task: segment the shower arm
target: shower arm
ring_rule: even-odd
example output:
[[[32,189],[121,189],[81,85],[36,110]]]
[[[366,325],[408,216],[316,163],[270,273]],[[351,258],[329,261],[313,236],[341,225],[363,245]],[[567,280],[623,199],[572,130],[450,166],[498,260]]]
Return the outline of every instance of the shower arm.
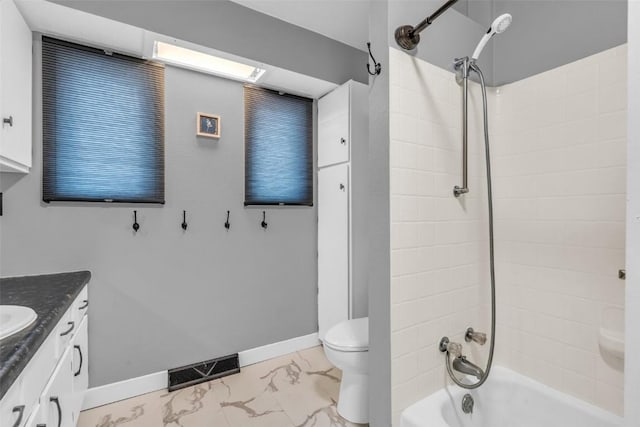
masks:
[[[414,27],[410,25],[406,25],[398,27],[395,32],[395,39],[399,46],[406,50],[411,50],[416,47],[420,40],[419,34],[430,25],[441,15],[459,0],[449,0],[445,3],[432,14],[426,18]]]

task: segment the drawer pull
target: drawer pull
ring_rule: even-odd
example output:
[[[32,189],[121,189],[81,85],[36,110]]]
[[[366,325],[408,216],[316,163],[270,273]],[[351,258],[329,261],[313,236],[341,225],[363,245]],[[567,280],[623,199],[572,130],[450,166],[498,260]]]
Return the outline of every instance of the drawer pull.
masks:
[[[73,331],[75,324],[73,321],[69,321],[68,324],[70,327],[67,331],[60,333],[60,336],[65,336],[69,334]]]
[[[58,415],[58,427],[61,427],[62,421],[62,410],[59,399],[58,397],[50,397],[50,402],[54,402],[56,404]]]
[[[24,414],[25,405],[20,405],[15,407],[14,407],[12,411],[14,413],[18,412],[19,414],[13,426],[14,427],[18,427],[22,423],[22,419]]]
[[[87,308],[89,304],[88,300],[83,300],[84,304],[81,306],[77,308],[80,310],[82,310]]]
[[[77,349],[79,354],[80,360],[80,364],[78,368],[77,372],[74,373],[74,376],[76,376],[80,375],[82,369],[83,361],[83,356],[81,348],[79,345],[74,345],[74,349]]]

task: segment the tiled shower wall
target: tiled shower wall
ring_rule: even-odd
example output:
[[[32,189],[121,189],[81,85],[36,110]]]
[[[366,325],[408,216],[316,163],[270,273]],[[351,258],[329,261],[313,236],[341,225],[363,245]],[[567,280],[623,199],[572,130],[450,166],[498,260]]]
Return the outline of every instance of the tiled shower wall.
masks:
[[[598,342],[599,328],[622,329],[625,282],[617,278],[617,270],[624,268],[626,161],[626,44],[564,66],[499,88],[493,113],[493,138],[498,294],[498,362],[555,388],[619,414],[623,411],[623,362],[600,350]]]
[[[622,308],[624,293],[623,283],[615,275],[624,262],[624,196],[625,188],[626,52],[623,46],[489,92],[495,203],[498,306],[497,362],[547,384],[620,414],[622,407],[622,363],[600,352],[597,339],[604,308]],[[444,334],[461,343],[463,331],[470,325],[486,331],[489,320],[486,207],[480,91],[478,85],[472,83],[470,105],[470,193],[459,199],[452,197],[453,186],[460,184],[461,134],[460,91],[453,74],[391,48],[390,57],[391,231],[392,250],[391,310],[392,349],[392,405],[394,425],[399,425],[399,414],[405,407],[441,388],[447,381],[437,344]],[[487,357],[475,346],[465,346],[465,353],[482,365]],[[606,326],[617,327],[612,310]]]
[[[391,304],[392,408],[394,425],[399,425],[399,414],[405,407],[445,385],[443,355],[436,349],[441,337],[446,334],[454,341],[463,342],[462,333],[469,325],[486,330],[488,309],[478,309],[488,296],[486,206],[480,131],[481,96],[478,85],[474,83],[470,95],[470,111],[475,112],[470,119],[469,194],[458,199],[452,196],[453,186],[461,184],[461,106],[460,89],[455,81],[454,74],[391,48],[390,52],[391,218]],[[480,358],[469,348],[468,353]]]

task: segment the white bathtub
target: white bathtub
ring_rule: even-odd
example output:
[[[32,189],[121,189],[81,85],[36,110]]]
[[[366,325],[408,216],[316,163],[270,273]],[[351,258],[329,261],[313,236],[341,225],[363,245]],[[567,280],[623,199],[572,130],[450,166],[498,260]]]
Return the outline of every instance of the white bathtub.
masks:
[[[622,418],[575,398],[562,393],[508,369],[500,367],[493,367],[489,380],[477,390],[466,390],[453,386],[441,390],[405,409],[401,416],[401,427],[617,427],[622,425]],[[467,393],[471,393],[475,403],[472,415],[463,413],[461,406],[462,397]]]

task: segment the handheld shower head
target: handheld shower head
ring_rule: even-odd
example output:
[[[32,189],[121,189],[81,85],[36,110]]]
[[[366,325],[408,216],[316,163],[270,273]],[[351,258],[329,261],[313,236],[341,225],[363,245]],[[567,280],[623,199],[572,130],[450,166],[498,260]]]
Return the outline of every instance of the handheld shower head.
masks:
[[[488,42],[495,34],[499,34],[503,32],[508,28],[512,21],[512,16],[506,12],[505,14],[498,16],[493,22],[490,27],[480,41],[477,46],[471,58],[473,60],[477,60],[485,46]]]

